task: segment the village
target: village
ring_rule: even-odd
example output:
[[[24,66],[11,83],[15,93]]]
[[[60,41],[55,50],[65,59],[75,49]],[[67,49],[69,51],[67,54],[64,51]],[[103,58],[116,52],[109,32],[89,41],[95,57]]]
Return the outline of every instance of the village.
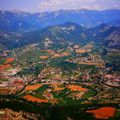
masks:
[[[53,104],[66,104],[70,102],[75,101],[79,102],[83,104],[87,103],[91,103],[94,101],[98,101],[98,99],[100,103],[120,102],[120,95],[116,96],[112,94],[112,98],[110,97],[112,92],[114,91],[111,89],[116,88],[114,92],[115,94],[115,91],[119,92],[120,82],[120,78],[117,74],[113,74],[113,75],[107,73],[107,68],[105,68],[105,62],[99,54],[92,54],[93,45],[89,44],[85,46],[81,47],[77,45],[74,45],[72,49],[69,46],[69,50],[57,50],[57,51],[50,49],[43,50],[36,49],[36,44],[32,45],[31,45],[23,50],[20,54],[15,54],[19,52],[13,51],[12,52],[13,57],[9,57],[8,59],[7,54],[11,53],[9,52],[11,51],[6,51],[2,54],[1,55],[4,60],[0,66],[0,94],[13,94],[22,96],[25,99],[29,101],[46,103],[47,102]],[[29,52],[30,55],[34,54],[37,56],[34,56],[38,59],[37,62],[30,62],[30,59],[28,55],[28,61],[26,56],[21,55],[27,52]],[[55,60],[65,62],[61,65],[65,65],[65,67],[63,66],[54,67],[56,64]],[[43,68],[41,69],[36,69],[36,64],[38,67],[38,64],[45,64]],[[26,66],[32,67],[30,69],[26,69]],[[30,49],[35,50],[35,54],[33,50],[31,53]],[[54,63],[53,66],[49,65],[50,63]],[[107,91],[111,91],[108,96]],[[35,76],[36,70],[37,72],[37,76]],[[36,53],[37,50],[41,52]],[[83,55],[83,54],[89,54],[84,56]],[[73,58],[73,54],[75,54],[74,56]],[[21,58],[23,58],[22,62]],[[18,59],[20,59],[19,63]],[[103,90],[101,93],[101,89]],[[71,66],[71,68],[68,67]],[[80,66],[83,65],[82,67]],[[86,68],[87,65],[87,70]]]
[[[106,67],[106,61],[102,57],[100,53],[94,52],[94,45],[88,44],[83,46],[77,45],[73,45],[63,49],[42,49],[42,50],[37,47],[37,44],[33,44],[28,46],[23,49],[9,50],[4,51],[0,56],[0,91],[1,101],[5,101],[9,102],[12,100],[6,96],[12,96],[13,101],[31,103],[39,105],[40,104],[54,106],[58,105],[62,106],[69,105],[81,105],[102,104],[116,104],[120,103],[120,77],[118,73],[112,71],[112,67]],[[112,107],[102,107],[94,109],[88,109],[91,107],[87,107],[86,113],[90,113],[94,115],[98,119],[100,118],[107,119],[116,114],[119,109]],[[104,112],[107,110],[109,112]]]
[[[26,55],[25,58],[20,56],[21,54],[16,55],[16,51],[12,51],[12,57],[9,57],[7,54],[11,53],[11,51],[6,51],[0,55],[2,60],[0,64],[0,95],[13,95],[21,99],[17,101],[24,101],[31,102],[39,104],[49,104],[54,106],[57,105],[79,105],[99,104],[116,104],[120,103],[120,78],[119,74],[114,73],[109,75],[108,71],[112,68],[105,68],[105,62],[99,54],[95,54],[91,53],[92,47],[87,45],[88,49],[84,46],[85,47],[80,48],[76,44],[71,51],[66,50],[66,51],[62,50],[56,51],[51,49],[43,50],[37,50],[41,52],[39,56],[38,52],[35,57],[38,55],[38,59],[37,62],[30,61],[31,56],[27,61]],[[102,107],[97,109],[91,110],[86,110],[86,113],[92,113],[96,118],[100,118],[107,119],[115,115],[117,110],[115,107]],[[35,45],[27,47],[23,52],[29,52],[30,48],[37,46]],[[42,64],[44,64],[44,67],[37,69],[35,68]],[[55,66],[58,61],[64,62],[62,64]],[[11,99],[4,99],[9,102]],[[51,66],[50,63],[55,63]],[[82,55],[87,53],[89,55]],[[19,59],[22,58],[23,60]],[[53,60],[58,60],[56,61]]]

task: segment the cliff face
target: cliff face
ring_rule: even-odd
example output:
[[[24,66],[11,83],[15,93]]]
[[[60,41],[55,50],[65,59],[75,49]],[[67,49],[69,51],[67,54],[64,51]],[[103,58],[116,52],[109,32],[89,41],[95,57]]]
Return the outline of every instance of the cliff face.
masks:
[[[0,120],[36,120],[40,119],[41,120],[45,120],[39,115],[41,114],[30,113],[22,111],[16,112],[18,111],[14,111],[10,109],[5,108],[7,109],[1,109],[0,112]]]

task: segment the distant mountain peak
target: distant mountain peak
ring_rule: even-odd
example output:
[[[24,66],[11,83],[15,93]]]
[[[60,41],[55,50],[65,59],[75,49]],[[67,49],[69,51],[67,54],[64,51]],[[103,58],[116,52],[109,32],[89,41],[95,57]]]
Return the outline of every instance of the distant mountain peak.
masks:
[[[119,22],[117,22],[120,18],[119,13],[120,15],[120,10],[111,10],[99,11],[93,10],[82,9],[78,10],[60,10],[48,12],[40,13],[29,13],[17,10],[11,11],[0,11],[0,31],[3,32],[23,32],[35,30],[45,28],[45,27],[59,25],[64,24],[69,26],[71,25],[76,26],[76,27],[80,25],[87,28],[94,27],[100,25],[100,24],[106,22],[104,23],[109,23],[112,21],[114,22],[116,19],[116,26],[119,25]]]
[[[70,26],[72,25],[75,26],[80,26],[80,25],[71,21],[67,21],[69,22],[66,22],[62,25],[66,26]]]

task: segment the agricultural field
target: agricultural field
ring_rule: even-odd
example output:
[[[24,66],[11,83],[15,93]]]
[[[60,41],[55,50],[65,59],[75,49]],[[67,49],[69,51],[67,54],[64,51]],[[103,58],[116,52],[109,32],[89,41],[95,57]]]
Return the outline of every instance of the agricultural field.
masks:
[[[107,55],[102,55],[102,50],[99,52],[94,44],[89,44],[80,46],[80,45],[76,46],[76,45],[69,46],[65,48],[56,48],[42,49],[37,46],[30,46],[22,48],[9,51],[9,55],[5,57],[0,60],[0,95],[3,97],[0,99],[3,104],[4,101],[8,102],[8,106],[11,105],[9,97],[13,97],[13,101],[21,102],[25,102],[26,106],[30,105],[29,104],[37,107],[42,106],[45,111],[47,106],[47,112],[42,112],[38,110],[38,113],[42,114],[46,120],[52,119],[52,117],[57,118],[57,115],[60,116],[60,120],[72,119],[73,118],[76,120],[77,118],[80,119],[86,116],[86,120],[103,119],[109,120],[113,120],[119,118],[120,113],[119,112],[119,106],[117,106],[120,100],[119,77],[119,68],[116,66],[119,66],[118,62],[115,55],[111,52],[117,52],[115,51],[109,51]],[[104,112],[107,108],[108,113]],[[71,110],[74,113],[71,116]],[[59,113],[59,109],[60,110],[64,111]],[[56,115],[53,113],[56,112]]]

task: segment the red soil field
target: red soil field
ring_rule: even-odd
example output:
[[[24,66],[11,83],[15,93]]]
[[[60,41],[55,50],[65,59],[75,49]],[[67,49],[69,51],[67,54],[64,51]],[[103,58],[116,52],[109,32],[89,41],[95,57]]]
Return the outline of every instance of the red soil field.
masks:
[[[9,64],[2,64],[4,65],[0,65],[0,71],[1,71],[11,68],[11,65]]]
[[[48,56],[40,56],[40,59],[48,59],[50,57]]]
[[[53,91],[61,91],[65,89],[66,88],[58,87],[53,89],[55,90]]]
[[[64,52],[60,54],[63,56],[69,56],[71,54],[67,52]]]
[[[7,58],[6,61],[8,63],[10,63],[14,61],[14,58]]]
[[[43,50],[43,52],[48,52],[50,54],[54,54],[56,52],[52,50]]]
[[[102,119],[106,120],[110,118],[110,117],[114,117],[114,116],[116,109],[117,108],[111,107],[104,107],[94,110],[90,110],[86,111],[86,112],[94,114],[94,117],[98,119]]]
[[[25,95],[23,98],[29,101],[41,103],[47,103],[49,101],[45,99],[40,99],[32,96],[30,95]]]
[[[10,93],[11,89],[5,88],[0,88],[0,94],[6,94]]]
[[[41,84],[36,84],[34,85],[30,85],[26,86],[25,91],[35,90],[42,86]]]
[[[68,88],[72,91],[76,91],[85,92],[89,90],[86,88],[82,88],[81,86],[73,85],[68,85],[68,87],[66,88]]]

